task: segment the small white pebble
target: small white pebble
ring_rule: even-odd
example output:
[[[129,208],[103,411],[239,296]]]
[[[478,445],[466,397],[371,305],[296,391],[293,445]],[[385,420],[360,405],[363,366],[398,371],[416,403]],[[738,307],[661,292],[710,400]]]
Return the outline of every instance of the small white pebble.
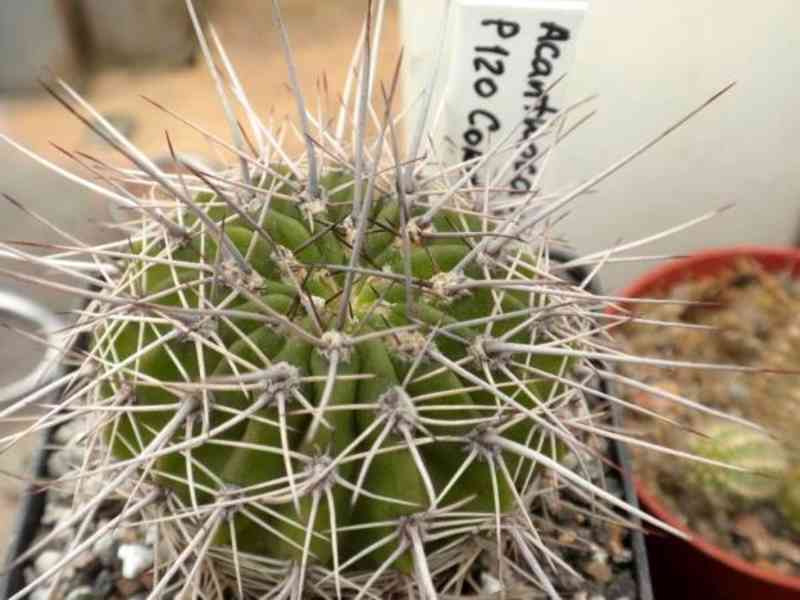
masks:
[[[159,534],[157,525],[152,525],[148,527],[145,536],[145,543],[146,543],[152,546],[156,544],[159,539]]]
[[[498,579],[487,573],[482,573],[481,576],[482,590],[480,591],[484,594],[492,594],[499,593],[503,591],[503,587],[501,583]]]
[[[59,485],[64,485],[64,483],[73,484],[69,486],[71,496],[77,493],[78,484],[80,483],[80,498],[90,499],[100,494],[103,490],[107,482],[101,475],[90,475],[82,477],[80,481],[76,480],[69,482],[63,482]]]
[[[47,525],[56,524],[62,520],[69,516],[70,510],[66,507],[53,502],[48,502],[45,512],[42,518],[42,524]]]
[[[29,600],[48,600],[51,596],[50,597],[51,590],[48,588],[36,588],[31,592],[29,596]]]
[[[47,466],[49,476],[55,478],[61,477],[71,473],[75,470],[80,468],[84,458],[85,452],[82,448],[73,446],[60,449],[52,453],[48,459]]]
[[[75,418],[70,421],[58,427],[54,436],[54,440],[57,444],[66,445],[76,442],[88,432],[88,424],[85,419]]]
[[[591,544],[592,554],[592,560],[602,563],[607,563],[609,559],[609,553],[603,548],[597,545]]]
[[[123,544],[118,547],[117,556],[122,562],[122,576],[128,579],[134,579],[146,571],[153,564],[153,552],[151,548],[136,544]]]
[[[54,550],[45,550],[38,555],[34,561],[34,568],[38,574],[42,574],[46,572],[56,564],[64,556],[61,552]]]
[[[95,554],[99,556],[103,556],[107,554],[112,548],[114,543],[114,539],[108,535],[99,537],[94,544],[92,549]]]
[[[612,558],[613,562],[618,564],[622,564],[630,562],[633,558],[633,552],[628,549],[622,549],[614,554]],[[627,597],[623,597],[617,600],[631,600]]]
[[[24,576],[26,580],[26,581],[30,581],[34,579],[36,577],[36,573],[34,569],[30,566],[26,566],[23,570]]]

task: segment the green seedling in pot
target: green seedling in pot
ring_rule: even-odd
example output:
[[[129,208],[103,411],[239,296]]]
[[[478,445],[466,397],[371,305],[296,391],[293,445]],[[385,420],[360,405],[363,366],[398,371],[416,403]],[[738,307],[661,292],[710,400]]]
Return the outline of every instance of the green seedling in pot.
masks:
[[[719,421],[710,424],[701,431],[706,437],[695,437],[690,449],[695,455],[726,466],[696,462],[690,467],[689,482],[699,488],[711,499],[723,497],[747,504],[774,498],[780,491],[789,468],[787,453],[781,444],[765,433],[737,423]]]

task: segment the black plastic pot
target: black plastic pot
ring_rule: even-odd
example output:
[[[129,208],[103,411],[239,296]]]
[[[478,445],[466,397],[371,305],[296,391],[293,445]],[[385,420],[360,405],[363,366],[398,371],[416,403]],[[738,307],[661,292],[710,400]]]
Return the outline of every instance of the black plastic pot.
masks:
[[[6,564],[12,564],[30,545],[37,535],[47,499],[47,493],[31,485],[23,498],[16,525],[14,538],[10,546]],[[630,535],[639,600],[654,600],[646,547],[640,521],[632,516],[630,520],[635,526]],[[609,459],[619,466],[626,502],[635,507],[639,506],[632,476],[630,455],[626,447],[611,439],[612,455]],[[0,600],[6,600],[24,586],[24,571],[26,563],[12,567],[0,579]],[[47,431],[44,435],[42,445],[36,455],[34,465],[34,478],[40,481],[48,477],[47,464],[53,431]],[[610,409],[613,427],[622,427],[622,416],[619,406],[612,403]],[[589,273],[582,266],[569,269],[568,273],[574,281],[583,281]],[[561,252],[551,252],[551,258],[560,262],[571,260],[574,256]],[[601,295],[600,285],[594,280],[587,287],[593,294]],[[600,391],[604,393],[607,387],[606,382],[600,381]]]
[[[631,518],[636,528],[631,531],[631,542],[634,558],[636,577],[639,594],[639,600],[654,600],[654,595],[646,545],[641,522],[638,518]],[[612,439],[612,459],[621,468],[625,499],[628,504],[639,509],[638,498],[632,472],[632,461],[628,447]],[[568,269],[567,273],[574,282],[587,282],[586,289],[595,295],[600,296],[604,293],[598,277],[589,278],[590,273],[586,267],[578,266]],[[616,429],[621,429],[623,425],[623,415],[620,405],[609,402],[612,424]],[[564,263],[571,261],[575,256],[566,252],[551,249],[550,253],[551,259]],[[613,384],[602,379],[599,386],[602,393],[613,393]]]
[[[47,498],[47,492],[29,483],[22,498],[13,532],[13,537],[8,547],[6,565],[10,565],[26,551],[36,536],[43,516]],[[25,586],[24,570],[27,565],[23,563],[6,570],[0,576],[0,597],[4,600],[10,597]],[[48,430],[43,434],[41,445],[37,451],[33,463],[33,478],[40,481],[48,478],[47,467],[48,459],[50,452],[52,431]]]

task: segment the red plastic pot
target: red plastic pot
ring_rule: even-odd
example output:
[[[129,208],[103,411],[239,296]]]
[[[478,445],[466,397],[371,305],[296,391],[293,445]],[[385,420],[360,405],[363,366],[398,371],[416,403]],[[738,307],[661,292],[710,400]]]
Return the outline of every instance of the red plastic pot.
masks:
[[[757,566],[692,534],[684,523],[671,513],[642,480],[636,480],[637,493],[644,508],[659,519],[690,534],[688,542],[656,531],[646,536],[654,589],[657,600],[687,599],[723,600],[800,600],[800,577],[788,576],[776,570]],[[769,271],[787,271],[800,279],[800,248],[742,246],[704,251],[683,259],[670,262],[646,274],[624,290],[620,295],[629,298],[644,298],[662,296],[679,283],[711,276],[734,264],[737,259],[747,257],[756,261]]]

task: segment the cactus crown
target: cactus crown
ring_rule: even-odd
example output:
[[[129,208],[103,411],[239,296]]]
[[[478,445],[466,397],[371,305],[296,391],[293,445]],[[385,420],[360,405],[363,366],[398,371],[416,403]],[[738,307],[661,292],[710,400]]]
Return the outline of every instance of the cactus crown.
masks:
[[[595,421],[587,397],[600,360],[637,360],[610,350],[600,319],[604,302],[566,279],[550,260],[550,222],[562,208],[652,144],[644,146],[597,177],[555,199],[535,193],[496,212],[492,202],[506,194],[483,173],[484,183],[474,184],[480,158],[452,168],[436,163],[436,147],[412,147],[408,161],[398,157],[392,101],[397,77],[388,92],[375,139],[366,140],[367,118],[378,113],[370,104],[371,44],[357,54],[360,85],[353,124],[354,141],[314,120],[298,92],[305,156],[292,160],[251,108],[225,55],[222,59],[237,100],[254,125],[255,148],[245,145],[229,98],[191,4],[187,3],[231,125],[239,167],[212,174],[174,160],[188,173],[167,174],[136,149],[65,83],[59,81],[61,101],[100,124],[98,132],[134,164],[137,178],[154,184],[157,203],[133,196],[102,172],[108,187],[78,181],[133,210],[129,240],[80,251],[92,260],[83,267],[60,262],[63,255],[32,259],[90,282],[96,290],[71,289],[89,300],[73,332],[88,333],[91,340],[80,367],[58,382],[68,386],[61,412],[91,415],[96,424],[87,443],[92,455],[79,477],[102,479],[83,509],[51,534],[91,517],[103,501],[120,493],[128,499],[121,518],[154,520],[174,551],[162,561],[153,599],[183,576],[181,587],[229,588],[244,597],[385,597],[403,591],[426,598],[470,588],[471,571],[488,565],[504,587],[523,576],[555,599],[559,595],[542,564],[572,571],[542,540],[528,510],[536,495],[564,486],[667,528],[599,487],[585,471],[594,436],[611,434]],[[564,111],[534,136],[538,143],[556,135],[570,111]],[[31,429],[48,426],[66,418],[53,409]],[[532,138],[510,149],[511,166]],[[55,568],[29,583],[21,595],[56,572]],[[577,459],[572,469],[559,462],[565,451]],[[584,264],[606,261],[611,252],[586,258]],[[90,542],[74,540],[73,555]],[[32,396],[6,414],[36,401]],[[290,78],[297,91],[290,54]]]

